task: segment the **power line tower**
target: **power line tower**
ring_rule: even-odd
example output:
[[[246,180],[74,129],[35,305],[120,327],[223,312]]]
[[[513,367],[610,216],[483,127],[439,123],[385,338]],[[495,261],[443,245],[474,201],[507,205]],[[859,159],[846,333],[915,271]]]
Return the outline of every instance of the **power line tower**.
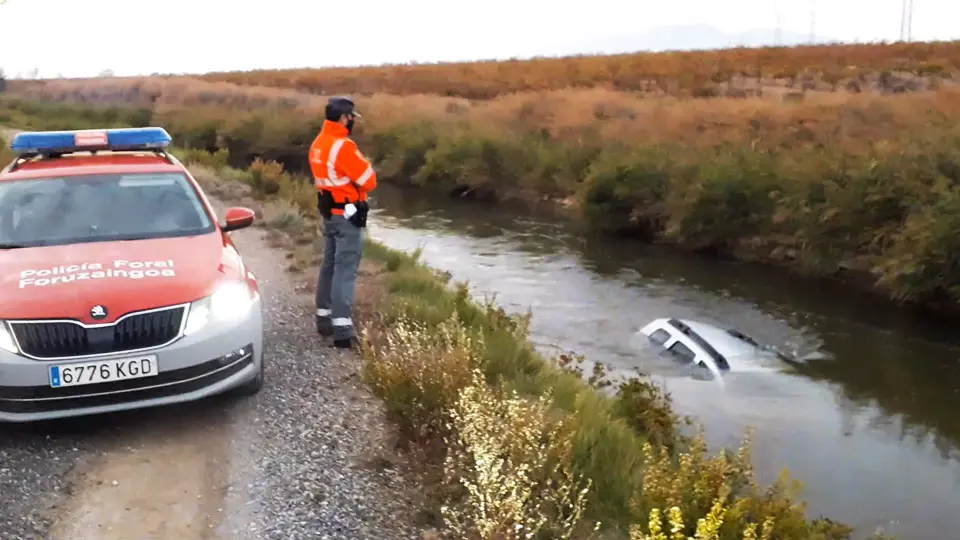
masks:
[[[913,0],[903,0],[902,3],[901,19],[900,40],[909,42],[912,41],[912,27],[913,5]]]
[[[907,0],[902,0],[901,16],[900,25],[900,42],[905,41],[906,18],[907,6]]]
[[[912,43],[912,31],[913,9],[913,0],[908,0],[907,19],[907,41]]]

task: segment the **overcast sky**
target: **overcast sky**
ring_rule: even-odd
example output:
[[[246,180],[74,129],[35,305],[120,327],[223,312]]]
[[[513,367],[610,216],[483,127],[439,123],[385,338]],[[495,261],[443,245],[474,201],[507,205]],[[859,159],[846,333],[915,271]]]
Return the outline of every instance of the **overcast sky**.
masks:
[[[589,0],[490,0],[466,2],[451,0],[371,0],[339,3],[326,0],[166,0],[154,3],[134,0],[8,0],[0,9],[0,65],[10,76],[38,68],[41,76],[91,76],[110,68],[118,75],[195,72],[282,67],[314,67],[418,61],[422,62],[599,52],[595,48],[630,48],[630,39],[654,28],[677,25],[708,24],[729,33],[776,27],[778,18],[784,31],[809,34],[811,7],[817,7],[815,34],[848,41],[895,40],[899,37],[902,0]],[[913,35],[915,39],[960,39],[960,0],[914,0]]]

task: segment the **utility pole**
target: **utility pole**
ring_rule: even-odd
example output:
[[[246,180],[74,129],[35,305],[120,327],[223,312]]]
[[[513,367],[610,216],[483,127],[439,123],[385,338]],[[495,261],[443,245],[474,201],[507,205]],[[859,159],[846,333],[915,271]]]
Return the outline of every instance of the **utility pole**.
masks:
[[[901,41],[912,42],[912,28],[913,6],[913,0],[902,0],[901,24],[900,39]]]
[[[912,29],[913,7],[913,0],[908,0],[908,5],[907,16],[908,14],[907,23],[907,41],[912,43]]]
[[[901,42],[905,41],[906,31],[907,4],[908,0],[902,0],[901,18],[900,25],[900,40]]]

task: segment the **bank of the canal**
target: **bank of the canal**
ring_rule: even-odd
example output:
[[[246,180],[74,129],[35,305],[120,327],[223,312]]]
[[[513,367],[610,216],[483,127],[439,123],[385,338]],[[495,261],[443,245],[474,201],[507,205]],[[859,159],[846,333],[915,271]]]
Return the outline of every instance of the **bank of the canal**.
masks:
[[[623,370],[638,368],[661,379],[675,398],[678,412],[693,415],[705,425],[712,444],[736,444],[749,426],[755,428],[754,458],[761,482],[771,482],[784,466],[802,482],[811,513],[830,515],[868,534],[879,527],[902,538],[938,539],[960,527],[960,416],[960,337],[953,338],[947,325],[908,314],[883,299],[835,284],[801,279],[779,271],[739,263],[722,263],[655,247],[582,236],[567,223],[508,212],[497,207],[458,203],[384,186],[378,192],[370,234],[388,246],[404,250],[423,248],[423,261],[469,283],[477,296],[494,294],[504,307],[515,312],[532,308],[534,340],[544,351],[571,350]],[[727,377],[722,386],[680,373],[645,346],[635,332],[650,319],[667,315],[686,317],[737,328],[761,340],[795,352],[804,361],[799,371],[774,365]]]

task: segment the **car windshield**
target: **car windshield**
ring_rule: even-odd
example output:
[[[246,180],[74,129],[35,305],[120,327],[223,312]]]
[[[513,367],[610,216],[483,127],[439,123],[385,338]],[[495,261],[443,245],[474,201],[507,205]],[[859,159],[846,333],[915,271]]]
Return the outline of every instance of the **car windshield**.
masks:
[[[0,182],[0,249],[93,242],[187,236],[213,232],[214,225],[200,198],[185,175],[181,173],[135,174],[108,174],[21,180]]]

